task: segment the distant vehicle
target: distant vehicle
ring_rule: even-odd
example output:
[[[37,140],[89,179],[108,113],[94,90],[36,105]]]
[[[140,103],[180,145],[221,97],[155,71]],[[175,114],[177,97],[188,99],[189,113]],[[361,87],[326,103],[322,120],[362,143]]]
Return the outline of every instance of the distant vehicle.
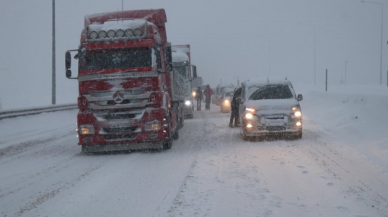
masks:
[[[221,98],[220,108],[221,112],[230,112],[231,110],[231,103],[234,91],[234,88],[226,88],[225,87],[224,92]]]
[[[214,96],[212,99],[212,103],[218,105],[220,105],[221,101],[221,98],[223,94],[225,88],[234,88],[236,87],[232,84],[225,84],[223,85],[219,84],[216,88]]]
[[[193,118],[194,102],[192,91],[191,81],[194,77],[192,71],[190,52],[190,45],[172,45],[172,54],[173,64],[174,76],[173,80],[176,86],[179,86],[179,91],[180,91],[179,95],[183,97],[180,101],[181,104],[183,104],[182,116],[185,118]],[[183,127],[183,123],[179,126]]]
[[[237,98],[240,103],[239,109],[241,128],[241,134],[244,140],[247,140],[251,137],[263,137],[267,135],[283,135],[291,138],[298,139],[302,138],[302,111],[299,103],[303,98],[302,94],[296,95],[291,82],[285,79],[268,79],[264,80],[247,81],[242,83],[242,88],[241,97]]]

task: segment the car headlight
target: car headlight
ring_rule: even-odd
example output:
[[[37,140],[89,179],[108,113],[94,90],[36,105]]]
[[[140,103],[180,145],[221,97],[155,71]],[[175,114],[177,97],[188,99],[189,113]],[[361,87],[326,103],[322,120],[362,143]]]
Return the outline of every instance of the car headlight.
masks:
[[[92,125],[80,125],[79,129],[79,133],[82,135],[94,134],[95,133],[94,126]]]
[[[249,113],[246,113],[245,116],[246,119],[252,119],[253,118],[253,114]]]
[[[301,115],[301,111],[296,111],[295,113],[294,111],[294,116],[297,117],[301,117],[302,113]]]
[[[156,131],[162,128],[161,127],[160,121],[156,120],[153,121],[149,122],[148,121],[145,125],[145,130],[148,131]]]
[[[186,100],[185,103],[186,106],[191,106],[191,101],[190,100]]]
[[[230,102],[227,98],[224,102],[225,104],[229,104]]]
[[[253,112],[257,111],[253,108],[246,108],[246,111]]]

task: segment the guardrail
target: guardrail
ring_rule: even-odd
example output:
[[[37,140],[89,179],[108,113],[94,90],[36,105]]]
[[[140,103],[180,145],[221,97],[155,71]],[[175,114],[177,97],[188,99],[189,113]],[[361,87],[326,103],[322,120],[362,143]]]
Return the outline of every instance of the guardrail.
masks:
[[[78,108],[77,104],[65,104],[61,105],[57,105],[51,106],[39,107],[27,109],[11,110],[0,112],[0,120],[4,119],[17,117],[24,116],[39,114],[45,112],[53,112],[67,110],[78,109]]]

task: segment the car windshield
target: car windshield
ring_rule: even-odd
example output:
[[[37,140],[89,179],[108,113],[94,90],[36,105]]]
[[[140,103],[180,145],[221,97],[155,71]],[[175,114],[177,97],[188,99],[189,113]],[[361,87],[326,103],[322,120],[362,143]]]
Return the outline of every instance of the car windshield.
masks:
[[[286,99],[293,98],[293,95],[288,85],[267,85],[259,87],[257,90],[256,90],[249,96],[249,100],[256,100],[275,99]]]
[[[86,51],[86,53],[80,57],[80,70],[88,71],[91,70],[114,69],[132,68],[139,67],[152,67],[152,53],[150,48],[130,48],[118,49],[102,50],[98,50]]]

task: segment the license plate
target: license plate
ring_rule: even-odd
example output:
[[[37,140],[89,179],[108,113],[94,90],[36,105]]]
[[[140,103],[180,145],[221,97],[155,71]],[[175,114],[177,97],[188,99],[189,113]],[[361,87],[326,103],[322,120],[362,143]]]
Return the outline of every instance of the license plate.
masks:
[[[128,123],[109,123],[110,128],[123,128],[128,127],[131,125]]]
[[[283,119],[280,119],[276,120],[267,120],[266,125],[269,126],[282,126],[284,125],[284,121]]]

